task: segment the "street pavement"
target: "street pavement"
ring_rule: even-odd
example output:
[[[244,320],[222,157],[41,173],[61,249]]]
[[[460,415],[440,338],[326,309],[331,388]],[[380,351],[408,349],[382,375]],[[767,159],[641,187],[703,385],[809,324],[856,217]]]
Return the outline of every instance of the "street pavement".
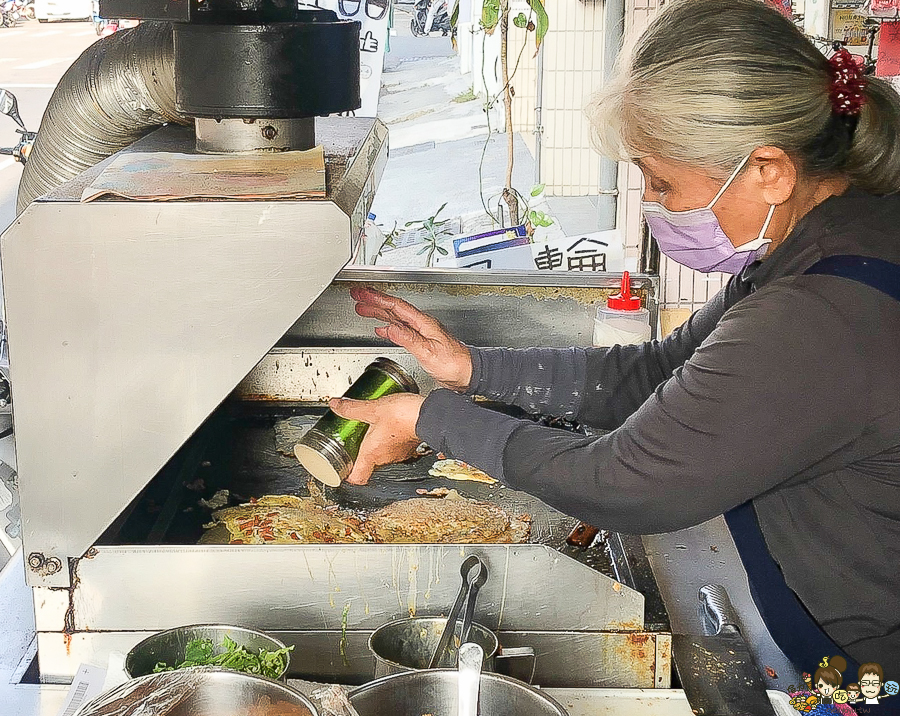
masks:
[[[475,229],[491,223],[483,204],[496,214],[498,198],[505,183],[507,152],[505,134],[497,134],[495,124],[489,136],[483,97],[464,100],[471,96],[472,76],[461,76],[459,62],[448,38],[435,33],[428,37],[412,37],[409,28],[410,14],[402,8],[394,12],[397,36],[391,38],[391,52],[386,55],[378,115],[389,127],[389,159],[372,207],[377,222],[387,234],[395,225],[402,229],[406,222],[420,220],[432,215],[443,204],[448,204],[441,217],[462,217],[464,226]],[[525,193],[533,186],[534,165],[532,156],[520,138],[516,136],[515,149],[514,187]]]

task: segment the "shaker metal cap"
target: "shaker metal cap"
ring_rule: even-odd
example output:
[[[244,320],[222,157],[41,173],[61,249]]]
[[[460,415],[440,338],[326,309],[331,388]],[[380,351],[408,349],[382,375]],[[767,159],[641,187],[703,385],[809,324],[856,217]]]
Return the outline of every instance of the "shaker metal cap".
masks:
[[[349,476],[354,462],[342,445],[324,433],[314,428],[308,431],[294,447],[294,452],[297,459],[312,476],[330,487],[338,487]]]

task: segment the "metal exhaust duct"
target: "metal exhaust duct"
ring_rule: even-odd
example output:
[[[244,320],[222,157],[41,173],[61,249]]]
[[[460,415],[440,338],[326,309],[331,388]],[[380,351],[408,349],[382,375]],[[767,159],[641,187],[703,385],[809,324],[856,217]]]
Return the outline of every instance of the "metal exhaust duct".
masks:
[[[112,154],[132,144],[155,128],[167,123],[190,124],[192,119],[176,110],[172,24],[151,22],[100,40],[86,50],[65,73],[53,93],[42,121],[33,150],[23,172],[17,200],[17,210],[20,214],[34,199],[56,188]]]

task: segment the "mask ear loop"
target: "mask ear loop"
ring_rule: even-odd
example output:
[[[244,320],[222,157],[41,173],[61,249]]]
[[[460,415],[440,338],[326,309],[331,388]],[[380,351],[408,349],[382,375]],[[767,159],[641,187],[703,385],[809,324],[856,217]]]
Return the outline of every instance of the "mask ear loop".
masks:
[[[763,239],[771,221],[773,217],[774,211],[777,205],[771,204],[765,221],[756,240],[758,241]]]
[[[718,201],[750,159],[750,155],[747,155],[738,165],[718,192],[705,208],[710,209]]]

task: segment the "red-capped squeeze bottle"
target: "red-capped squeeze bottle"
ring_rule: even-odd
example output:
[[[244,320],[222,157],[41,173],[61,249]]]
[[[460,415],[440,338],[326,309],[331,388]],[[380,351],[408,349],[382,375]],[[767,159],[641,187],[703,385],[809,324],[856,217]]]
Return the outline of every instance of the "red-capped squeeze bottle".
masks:
[[[594,347],[608,347],[618,345],[643,343],[651,338],[650,316],[649,310],[642,307],[640,296],[631,294],[631,282],[629,272],[625,271],[622,277],[620,293],[608,297],[605,305],[598,305],[594,323],[593,342]]]

